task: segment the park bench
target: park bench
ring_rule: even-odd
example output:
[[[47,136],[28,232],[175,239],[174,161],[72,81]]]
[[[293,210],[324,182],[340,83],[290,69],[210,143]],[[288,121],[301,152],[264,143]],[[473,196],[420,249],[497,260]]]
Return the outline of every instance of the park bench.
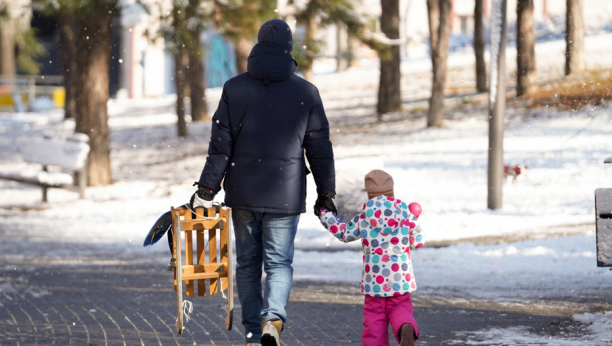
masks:
[[[596,224],[597,261],[597,267],[612,267],[612,188],[600,188],[595,190],[595,202]],[[605,159],[604,163],[612,163],[612,157]]]
[[[64,139],[46,137],[30,139],[20,147],[24,162],[41,165],[41,167],[16,171],[0,171],[0,178],[38,186],[42,187],[42,201],[47,203],[47,192],[49,188],[59,188],[77,192],[80,198],[84,198],[87,181],[87,159],[90,148],[88,144],[89,138],[84,134],[78,133],[68,138]],[[50,167],[56,167],[61,170],[54,169],[49,170]]]

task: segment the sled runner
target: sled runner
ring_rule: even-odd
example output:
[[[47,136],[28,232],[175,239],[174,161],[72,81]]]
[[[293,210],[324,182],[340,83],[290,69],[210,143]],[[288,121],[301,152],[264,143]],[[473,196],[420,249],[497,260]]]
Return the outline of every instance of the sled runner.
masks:
[[[209,281],[209,294],[213,295],[220,292],[225,297],[223,291],[227,290],[227,304],[226,329],[231,331],[233,319],[233,258],[231,222],[231,208],[219,205],[207,209],[199,208],[192,210],[188,204],[177,208],[171,208],[172,224],[174,240],[173,258],[177,260],[174,270],[174,287],[177,294],[177,331],[180,335],[183,331],[183,322],[184,312],[183,292],[188,296],[195,296],[197,283],[197,296],[206,296],[206,281]],[[204,233],[208,234],[208,242],[205,242]],[[180,237],[184,232],[184,246]],[[206,263],[206,251],[208,247],[208,260]],[[183,288],[183,282],[185,282],[185,292]]]

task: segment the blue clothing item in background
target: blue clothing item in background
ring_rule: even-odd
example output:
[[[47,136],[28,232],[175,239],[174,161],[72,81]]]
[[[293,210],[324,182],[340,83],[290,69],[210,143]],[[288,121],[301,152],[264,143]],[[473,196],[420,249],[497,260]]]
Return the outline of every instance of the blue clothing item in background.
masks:
[[[236,271],[237,290],[242,309],[242,321],[246,335],[251,334],[245,341],[259,343],[261,335],[261,326],[269,320],[280,320],[285,323],[287,315],[285,310],[292,285],[293,271],[292,265],[294,253],[294,242],[300,215],[275,214],[254,212],[241,210],[234,210],[232,216],[234,227],[237,254]],[[262,277],[262,265],[266,275],[264,293],[262,297],[261,281]]]

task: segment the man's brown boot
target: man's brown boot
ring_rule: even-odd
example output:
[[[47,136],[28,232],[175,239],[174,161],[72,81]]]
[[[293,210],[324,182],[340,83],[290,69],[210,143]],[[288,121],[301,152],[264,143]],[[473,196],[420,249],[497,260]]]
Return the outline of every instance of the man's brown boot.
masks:
[[[281,320],[270,320],[266,322],[262,328],[262,333],[261,342],[262,346],[281,346],[280,337],[281,332],[283,328],[283,324]]]
[[[404,324],[401,328],[399,334],[400,346],[413,346],[415,345],[414,338],[414,331],[412,325],[408,324]]]

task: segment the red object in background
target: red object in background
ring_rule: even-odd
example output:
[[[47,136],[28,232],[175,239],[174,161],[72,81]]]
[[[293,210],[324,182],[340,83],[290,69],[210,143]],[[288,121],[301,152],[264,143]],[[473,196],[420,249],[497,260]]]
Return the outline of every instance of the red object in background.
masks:
[[[521,166],[517,165],[504,165],[504,174],[505,176],[510,175],[517,176],[521,174]]]
[[[413,202],[414,203],[410,203],[408,207],[410,211],[411,214],[418,218],[422,212],[422,208],[419,203]]]

